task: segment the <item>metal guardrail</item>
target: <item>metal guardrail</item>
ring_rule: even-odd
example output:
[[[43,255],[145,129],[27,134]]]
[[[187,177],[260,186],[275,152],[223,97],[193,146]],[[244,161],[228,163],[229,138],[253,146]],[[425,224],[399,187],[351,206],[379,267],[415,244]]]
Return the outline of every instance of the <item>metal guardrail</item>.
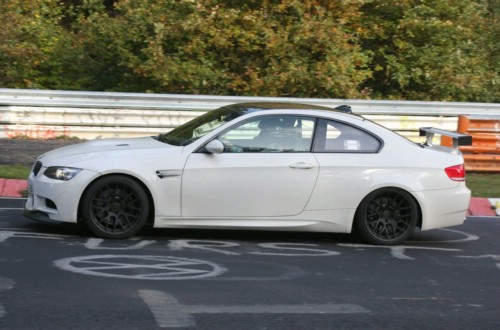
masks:
[[[355,108],[357,113],[363,115],[367,114],[390,115],[394,114],[411,115],[454,116],[471,114],[482,115],[500,114],[500,104],[485,103],[440,102],[418,101],[386,101],[335,99],[265,97],[216,96],[194,95],[133,93],[99,92],[56,91],[42,90],[0,89],[0,106],[6,105],[21,106],[63,107],[117,109],[138,109],[196,111],[213,109],[223,105],[240,102],[298,102],[332,107],[344,104],[348,104]]]
[[[350,105],[356,113],[360,114],[408,137],[417,139],[419,127],[430,126],[451,130],[456,130],[458,115],[470,114],[487,116],[500,114],[500,104],[444,102],[384,101],[336,99],[257,97],[215,96],[195,95],[89,92],[6,89],[0,89],[0,138],[10,138],[21,135],[33,138],[52,138],[63,135],[91,139],[103,137],[123,137],[152,135],[167,131],[205,112],[231,103],[252,102],[297,102],[332,107],[344,104]]]

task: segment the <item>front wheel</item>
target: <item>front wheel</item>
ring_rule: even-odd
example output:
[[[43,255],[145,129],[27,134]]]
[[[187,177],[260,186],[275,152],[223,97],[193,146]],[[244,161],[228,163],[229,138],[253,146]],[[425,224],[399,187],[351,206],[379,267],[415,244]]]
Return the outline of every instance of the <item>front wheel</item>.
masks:
[[[394,245],[402,242],[409,238],[413,232],[418,221],[419,213],[418,205],[411,195],[405,191],[395,188],[383,188],[370,193],[361,203],[356,213],[355,222],[355,227],[364,240],[370,243],[380,245]]]
[[[84,194],[81,206],[81,210],[84,222],[89,229],[97,236],[103,238],[114,238],[119,239],[131,237],[139,231],[144,225],[148,217],[149,209],[149,203],[147,195],[141,185],[132,179],[121,175],[111,175],[103,178],[93,183]]]

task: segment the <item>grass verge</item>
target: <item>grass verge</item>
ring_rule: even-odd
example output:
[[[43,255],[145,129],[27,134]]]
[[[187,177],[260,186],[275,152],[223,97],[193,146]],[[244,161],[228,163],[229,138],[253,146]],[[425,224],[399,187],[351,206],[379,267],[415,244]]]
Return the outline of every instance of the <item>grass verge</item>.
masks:
[[[0,165],[0,178],[11,179],[27,179],[31,168],[29,166],[19,165]]]
[[[466,179],[467,185],[472,192],[472,197],[481,197],[500,198],[500,173],[477,173],[467,173],[467,177]],[[26,179],[28,176],[31,168],[23,165],[0,165],[0,178],[15,179]]]
[[[500,198],[500,173],[481,173],[473,172],[471,173],[467,173],[466,179],[467,185],[472,192],[472,197],[479,197]]]

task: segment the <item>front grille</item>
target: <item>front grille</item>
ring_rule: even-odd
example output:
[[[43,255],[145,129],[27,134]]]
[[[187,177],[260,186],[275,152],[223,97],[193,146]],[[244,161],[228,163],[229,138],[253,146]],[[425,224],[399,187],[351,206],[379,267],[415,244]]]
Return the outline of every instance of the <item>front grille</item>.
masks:
[[[37,161],[34,166],[33,168],[33,172],[34,176],[36,176],[42,167],[42,163],[39,161]]]

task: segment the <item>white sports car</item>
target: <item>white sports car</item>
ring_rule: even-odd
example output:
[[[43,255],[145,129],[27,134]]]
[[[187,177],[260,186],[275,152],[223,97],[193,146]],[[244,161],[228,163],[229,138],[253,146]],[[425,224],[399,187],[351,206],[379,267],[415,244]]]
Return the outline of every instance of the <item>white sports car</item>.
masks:
[[[305,231],[348,233],[356,231],[367,241],[374,244],[397,244],[407,239],[417,226],[424,230],[462,224],[469,204],[470,190],[466,187],[464,164],[457,146],[472,143],[469,136],[431,128],[421,129],[421,135],[427,135],[427,143],[416,144],[377,124],[351,113],[346,106],[335,109],[308,105],[279,103],[247,103],[229,105],[209,112],[167,133],[155,137],[96,140],[51,151],[39,157],[29,177],[29,193],[24,212],[26,217],[37,220],[75,223],[82,220],[95,235],[104,238],[125,238],[135,235],[147,222],[155,227]],[[453,148],[431,145],[434,133],[451,136],[454,142]]]

